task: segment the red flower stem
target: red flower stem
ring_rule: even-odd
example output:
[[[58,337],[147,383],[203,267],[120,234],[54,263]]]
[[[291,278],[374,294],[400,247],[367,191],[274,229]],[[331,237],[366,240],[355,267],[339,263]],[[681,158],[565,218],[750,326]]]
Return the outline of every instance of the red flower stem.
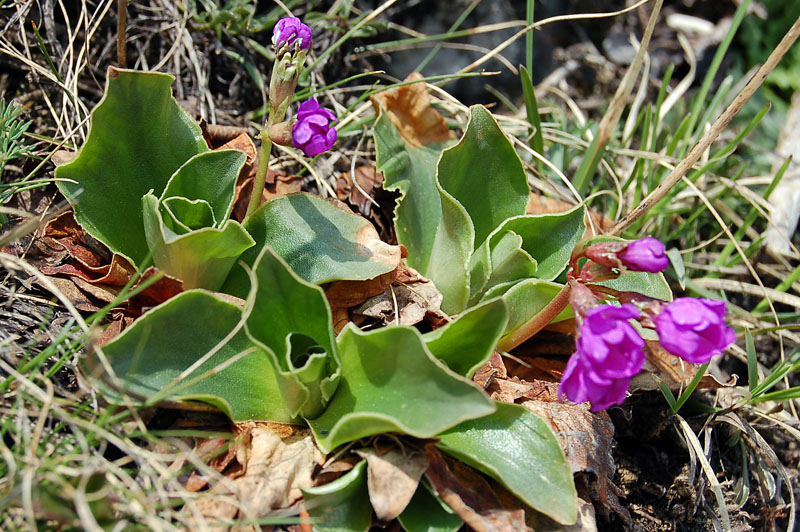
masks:
[[[600,293],[608,295],[618,299],[620,292],[612,288],[594,284],[586,284],[586,286],[596,293]]]
[[[571,283],[567,283],[553,299],[539,312],[529,321],[511,334],[501,340],[498,344],[498,350],[505,351],[509,351],[521,344],[528,339],[532,337],[549,324],[559,314],[564,310],[569,302],[569,297],[571,289]]]

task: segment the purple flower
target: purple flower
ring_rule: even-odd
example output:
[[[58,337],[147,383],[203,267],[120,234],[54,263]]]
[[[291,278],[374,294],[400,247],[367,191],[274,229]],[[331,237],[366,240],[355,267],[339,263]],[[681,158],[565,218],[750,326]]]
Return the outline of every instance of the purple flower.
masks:
[[[699,364],[708,362],[713,356],[721,354],[722,350],[735,341],[735,332],[725,324],[726,309],[724,302],[697,298],[678,298],[671,302],[654,319],[660,342],[667,351],[691,363]]]
[[[330,121],[336,121],[335,115],[329,110],[320,108],[319,103],[313,98],[302,103],[299,107],[296,121],[292,129],[292,141],[294,146],[303,150],[306,156],[312,157],[331,149],[337,138],[337,132],[335,128],[329,125]]]
[[[299,18],[293,17],[287,17],[279,20],[274,27],[273,32],[272,42],[276,50],[280,50],[287,43],[291,49],[296,43],[302,50],[307,51],[310,49],[312,41],[312,33],[309,27],[301,22]]]
[[[627,390],[630,384],[630,378],[607,379],[599,376],[587,362],[580,352],[576,352],[570,357],[559,387],[558,394],[560,399],[564,394],[572,402],[577,403],[590,402],[592,411],[604,410],[615,404],[620,404],[625,400]]]
[[[666,269],[669,264],[664,245],[657,239],[652,237],[646,237],[629,243],[617,256],[624,266],[633,271],[639,271],[653,273],[657,273]]]
[[[620,307],[604,304],[593,308],[587,313],[581,326],[577,343],[577,352],[581,354],[593,372],[605,379],[629,378],[639,373],[645,360],[643,340],[627,320],[638,317],[642,314],[637,307],[631,304],[625,304]]]
[[[645,360],[643,348],[645,343],[628,320],[639,317],[641,313],[638,308],[631,304],[624,304],[620,307],[604,304],[595,307],[586,312],[580,330],[575,352],[570,359],[559,386],[559,397],[563,394],[571,401],[577,403],[588,401],[592,402],[592,410],[601,410],[624,401],[631,377],[640,372]]]

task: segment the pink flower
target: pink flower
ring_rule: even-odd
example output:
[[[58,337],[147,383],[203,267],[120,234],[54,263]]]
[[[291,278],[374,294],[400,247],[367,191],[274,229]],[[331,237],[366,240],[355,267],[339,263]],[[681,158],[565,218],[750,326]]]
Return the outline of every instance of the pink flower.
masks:
[[[312,157],[331,149],[337,138],[337,132],[335,128],[329,125],[330,121],[336,121],[335,115],[329,110],[320,108],[319,103],[313,98],[302,103],[299,107],[296,121],[292,129],[292,141],[294,146],[303,150],[306,156]]]
[[[645,360],[644,341],[628,321],[641,315],[638,308],[630,304],[625,304],[620,307],[604,304],[592,308],[586,312],[580,330],[575,352],[570,359],[559,387],[559,397],[563,394],[571,401],[577,403],[591,401],[593,410],[601,410],[623,402],[631,377],[640,372]]]
[[[691,363],[699,364],[708,362],[713,356],[718,355],[736,339],[735,332],[725,324],[726,308],[724,302],[697,298],[678,298],[667,305],[654,319],[660,342],[667,351]]]
[[[291,48],[296,44],[301,49],[307,51],[310,49],[312,42],[312,33],[309,27],[301,22],[299,18],[293,17],[286,17],[279,20],[274,27],[273,32],[272,42],[276,50],[280,50],[286,43]]]
[[[657,273],[666,269],[669,264],[664,245],[657,239],[652,237],[646,237],[629,243],[617,256],[624,266],[633,271],[639,271],[653,273]]]
[[[570,357],[557,392],[560,398],[564,394],[570,401],[577,403],[590,402],[592,411],[604,410],[615,404],[621,404],[625,400],[627,390],[630,384],[630,378],[607,379],[599,376],[586,361],[580,352],[576,352]]]

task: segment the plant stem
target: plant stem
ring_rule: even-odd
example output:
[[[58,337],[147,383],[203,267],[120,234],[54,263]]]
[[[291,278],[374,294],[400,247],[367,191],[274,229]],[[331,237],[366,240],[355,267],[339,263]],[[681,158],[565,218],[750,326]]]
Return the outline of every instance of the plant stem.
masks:
[[[498,350],[509,351],[535,335],[550,323],[559,314],[564,310],[569,302],[569,297],[571,290],[571,283],[567,283],[560,291],[546,306],[529,321],[520,328],[501,340],[498,345]]]
[[[266,127],[261,131],[261,150],[256,175],[254,179],[253,186],[245,217],[245,219],[249,218],[254,211],[259,207],[262,197],[269,166],[269,162],[272,144],[272,140],[269,135],[269,129],[273,123],[273,116],[271,111]]]
[[[117,60],[120,68],[127,68],[126,40],[127,12],[127,0],[118,0],[117,25]]]

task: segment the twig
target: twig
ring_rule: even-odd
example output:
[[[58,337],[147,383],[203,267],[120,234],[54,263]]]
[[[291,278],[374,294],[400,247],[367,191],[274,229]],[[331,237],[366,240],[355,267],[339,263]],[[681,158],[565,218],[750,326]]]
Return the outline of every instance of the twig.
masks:
[[[118,11],[117,16],[117,62],[120,68],[127,68],[126,39],[127,13],[127,0],[117,0]]]
[[[654,205],[660,201],[668,192],[688,171],[699,159],[758,89],[769,74],[776,66],[789,49],[800,36],[800,18],[798,18],[778,45],[725,111],[720,115],[710,128],[690,151],[687,155],[658,186],[608,232],[608,234],[618,236],[629,227]]]

